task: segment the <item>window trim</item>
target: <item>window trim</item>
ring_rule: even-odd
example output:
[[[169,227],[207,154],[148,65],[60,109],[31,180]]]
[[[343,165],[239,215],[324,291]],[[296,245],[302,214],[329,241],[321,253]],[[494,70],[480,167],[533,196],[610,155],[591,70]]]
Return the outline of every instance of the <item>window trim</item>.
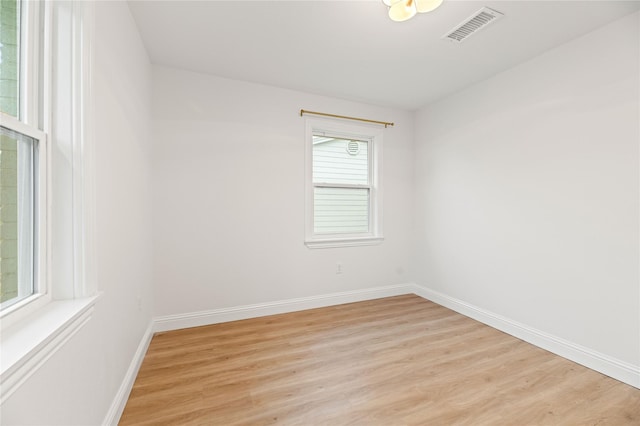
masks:
[[[310,248],[331,248],[373,245],[381,243],[384,239],[382,231],[382,164],[383,130],[374,126],[363,124],[346,123],[331,119],[305,118],[305,245]],[[369,185],[316,184],[313,181],[313,135],[322,133],[338,137],[367,141],[369,153]],[[314,188],[319,187],[342,187],[354,188],[361,187],[369,189],[369,231],[365,233],[321,234],[314,233]]]

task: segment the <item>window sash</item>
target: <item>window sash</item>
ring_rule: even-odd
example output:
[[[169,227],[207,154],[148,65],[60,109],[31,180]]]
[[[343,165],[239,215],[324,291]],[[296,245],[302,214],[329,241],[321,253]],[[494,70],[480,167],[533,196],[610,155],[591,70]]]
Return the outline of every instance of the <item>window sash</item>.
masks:
[[[336,187],[324,185],[314,187],[314,234],[320,235],[369,234],[371,229],[371,192],[370,188],[357,187],[353,188],[345,186]]]
[[[312,155],[313,179],[314,184],[370,185],[372,179],[371,170],[371,141],[364,139],[357,139],[336,135],[328,135],[324,132],[320,134],[313,134],[313,142]],[[353,143],[357,144],[358,149],[357,153],[352,154],[348,147]],[[361,150],[363,144],[365,149]]]
[[[15,286],[15,296],[0,302],[0,310],[12,305],[32,295],[38,290],[34,278],[34,249],[35,229],[34,218],[35,174],[36,149],[38,140],[1,125],[0,132],[2,136],[2,145],[0,149],[2,153],[2,214],[2,255],[2,283],[3,291],[7,292],[7,286]],[[15,202],[9,194],[14,195],[13,188],[15,188]]]
[[[33,305],[38,307],[50,299],[45,276],[46,216],[45,211],[46,199],[45,190],[46,186],[47,154],[47,139],[45,133],[16,119],[8,114],[0,113],[0,117],[4,135],[17,141],[17,179],[18,193],[17,206],[18,210],[17,229],[18,249],[17,254],[18,296],[0,304],[0,318],[4,319],[8,315],[37,300],[42,301]]]

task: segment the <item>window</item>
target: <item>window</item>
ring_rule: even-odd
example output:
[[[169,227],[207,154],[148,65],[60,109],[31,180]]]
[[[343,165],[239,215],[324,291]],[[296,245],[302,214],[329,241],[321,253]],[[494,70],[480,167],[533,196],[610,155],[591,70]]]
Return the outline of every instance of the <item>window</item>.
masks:
[[[306,207],[306,244],[310,247],[334,247],[373,244],[381,241],[381,168],[382,134],[380,129],[362,125],[351,125],[323,120],[307,119],[306,143],[307,170]]]
[[[0,169],[0,311],[3,315],[12,310],[18,309],[21,305],[47,293],[42,264],[44,257],[44,206],[47,148],[46,136],[40,129],[42,73],[40,67],[41,52],[39,48],[41,31],[40,10],[36,2],[22,2],[15,0],[3,0],[0,4],[0,17],[2,21],[0,28]]]
[[[92,113],[90,64],[94,15],[93,2],[71,2],[0,0],[0,269],[0,344],[2,351],[0,366],[0,404],[10,397],[17,388],[91,318],[98,295],[94,266],[91,262],[94,244],[93,220],[94,216],[91,131]]]

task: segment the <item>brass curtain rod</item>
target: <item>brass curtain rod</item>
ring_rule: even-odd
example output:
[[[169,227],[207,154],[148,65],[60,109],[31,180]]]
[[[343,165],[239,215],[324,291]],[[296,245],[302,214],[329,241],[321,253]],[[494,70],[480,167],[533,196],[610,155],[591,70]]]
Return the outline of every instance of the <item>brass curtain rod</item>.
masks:
[[[355,117],[339,115],[326,113],[310,111],[302,109],[300,111],[300,116],[303,116],[303,114],[310,114],[338,118],[352,120],[365,122],[379,124],[384,125],[386,129],[389,126],[394,126],[394,122],[387,122],[367,119]]]

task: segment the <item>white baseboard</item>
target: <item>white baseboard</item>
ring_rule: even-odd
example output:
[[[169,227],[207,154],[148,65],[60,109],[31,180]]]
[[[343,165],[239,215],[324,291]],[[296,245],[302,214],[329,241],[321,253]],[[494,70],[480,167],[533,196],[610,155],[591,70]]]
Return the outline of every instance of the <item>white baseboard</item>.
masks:
[[[158,317],[154,321],[154,331],[159,332],[226,322],[317,308],[405,294],[414,294],[414,284],[408,284],[396,285],[370,288],[365,289],[315,296],[277,301],[236,307],[217,309],[199,312]]]
[[[549,334],[488,311],[441,293],[415,284],[413,292],[418,295],[504,332],[525,341],[613,378],[640,389],[640,366],[633,365]]]
[[[136,378],[141,365],[150,343],[153,336],[153,321],[151,321],[140,342],[128,369],[115,397],[103,422],[103,426],[117,426],[125,407]]]

